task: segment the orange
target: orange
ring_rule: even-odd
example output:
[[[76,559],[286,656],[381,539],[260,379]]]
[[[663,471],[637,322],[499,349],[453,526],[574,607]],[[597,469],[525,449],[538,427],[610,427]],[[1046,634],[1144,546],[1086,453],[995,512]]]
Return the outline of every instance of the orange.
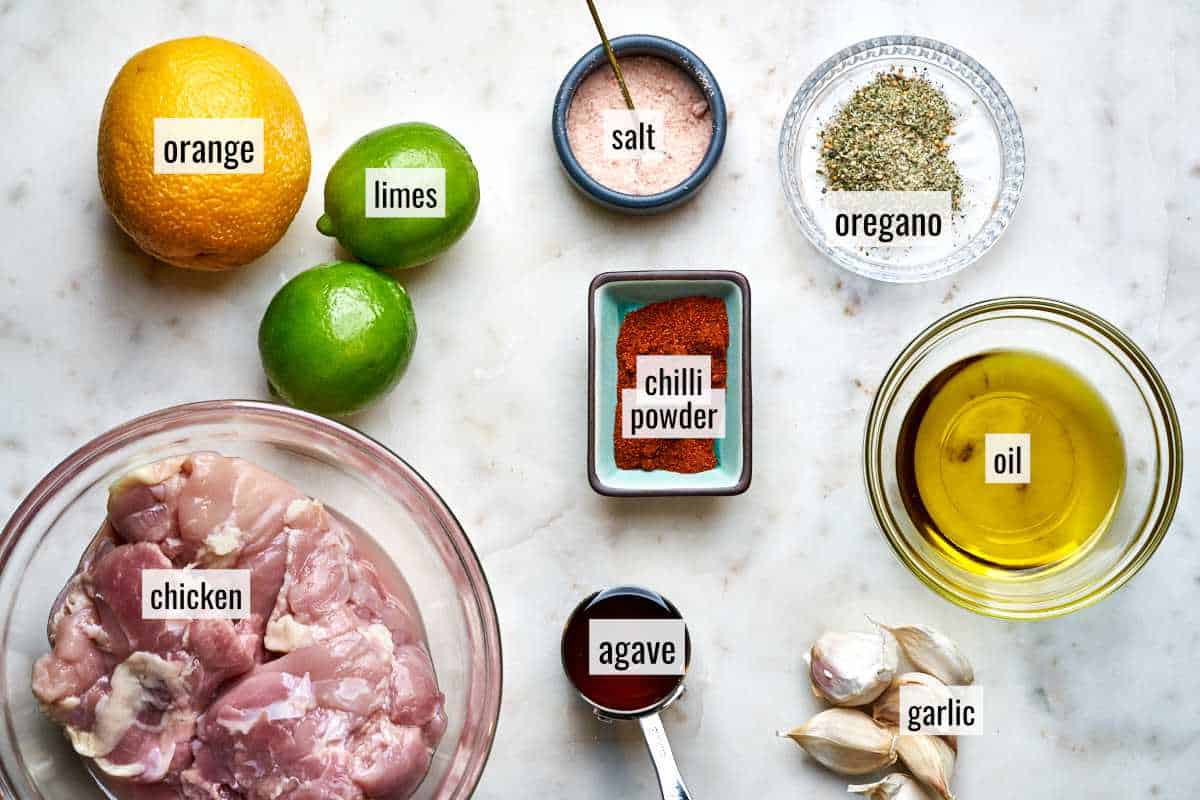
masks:
[[[300,206],[310,178],[311,156],[303,114],[287,81],[270,63],[249,48],[219,38],[195,37],[166,41],[136,54],[124,65],[111,86],[101,116],[98,140],[98,172],[103,197],[118,225],[147,253],[174,266],[200,270],[229,270],[262,256],[283,236]],[[154,120],[158,118],[262,118],[263,124],[262,174],[154,174]]]

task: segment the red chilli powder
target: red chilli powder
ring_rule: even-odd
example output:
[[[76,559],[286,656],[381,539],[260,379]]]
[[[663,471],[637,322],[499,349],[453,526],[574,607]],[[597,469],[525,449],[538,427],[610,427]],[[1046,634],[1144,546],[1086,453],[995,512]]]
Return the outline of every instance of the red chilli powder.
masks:
[[[592,178],[606,187],[625,194],[642,195],[656,194],[674,187],[693,174],[702,161],[713,136],[713,126],[706,97],[695,79],[674,64],[654,56],[636,56],[619,59],[622,72],[636,109],[663,111],[666,133],[664,158],[657,160],[622,160],[611,158],[604,148],[603,116],[605,111],[626,108],[618,83],[606,62],[581,80],[569,107],[566,126],[569,145],[579,163]]]
[[[637,383],[637,355],[710,355],[712,388],[725,388],[727,379],[726,354],[729,342],[728,316],[724,302],[720,298],[694,296],[654,303],[631,312],[622,320],[617,343],[617,404],[614,437],[615,464],[619,469],[664,470],[680,473],[696,473],[716,468],[718,464],[713,439],[626,439],[621,436],[622,388],[635,388]]]

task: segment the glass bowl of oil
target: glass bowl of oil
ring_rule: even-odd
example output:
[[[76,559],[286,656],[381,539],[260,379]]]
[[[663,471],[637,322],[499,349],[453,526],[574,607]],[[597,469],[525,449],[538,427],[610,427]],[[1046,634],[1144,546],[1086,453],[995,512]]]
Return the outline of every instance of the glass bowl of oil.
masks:
[[[1016,297],[981,302],[953,312],[924,330],[902,351],[885,376],[870,413],[865,440],[865,473],[872,507],[887,539],[903,563],[928,586],[963,608],[1001,618],[1034,619],[1063,615],[1098,601],[1126,583],[1152,555],[1172,521],[1182,481],[1182,442],[1178,420],[1167,387],[1145,354],[1119,329],[1089,311],[1056,300]]]

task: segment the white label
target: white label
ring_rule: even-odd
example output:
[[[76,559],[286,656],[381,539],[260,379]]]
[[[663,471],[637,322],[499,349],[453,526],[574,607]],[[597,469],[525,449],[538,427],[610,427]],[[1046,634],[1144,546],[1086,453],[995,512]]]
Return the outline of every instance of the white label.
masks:
[[[712,357],[708,355],[686,355],[680,356],[640,355],[636,357],[637,391],[637,406],[678,407],[686,405],[689,401],[697,405],[709,405],[711,400],[711,379]]]
[[[900,686],[900,724],[901,734],[966,735],[978,735],[983,733],[983,688],[977,685],[963,686],[948,686],[949,698],[918,684]]]
[[[444,218],[446,214],[446,176],[444,168],[365,168],[365,217],[370,218]]]
[[[685,646],[686,628],[683,620],[589,619],[589,673],[594,676],[632,675],[637,676],[664,675],[684,675],[686,657]]]
[[[665,157],[666,131],[663,111],[646,109],[611,109],[603,112],[604,153],[614,160],[631,160],[638,159],[650,161],[659,160]]]
[[[264,170],[264,124],[262,118],[154,118],[154,173],[159,174],[261,174]]]
[[[833,211],[832,239],[842,245],[866,247],[908,247],[951,235],[952,194],[946,191],[831,191],[825,194]]]
[[[250,569],[144,569],[141,573],[142,616],[144,620],[156,620],[241,619],[249,616],[251,575]]]
[[[985,484],[1029,484],[1031,479],[1031,436],[1027,433],[1011,433],[997,434],[987,433],[985,437]]]
[[[636,439],[678,439],[682,438],[719,439],[725,437],[725,389],[711,389],[709,403],[703,404],[689,401],[680,406],[638,406],[637,401],[637,389],[623,388],[622,393],[622,437]]]

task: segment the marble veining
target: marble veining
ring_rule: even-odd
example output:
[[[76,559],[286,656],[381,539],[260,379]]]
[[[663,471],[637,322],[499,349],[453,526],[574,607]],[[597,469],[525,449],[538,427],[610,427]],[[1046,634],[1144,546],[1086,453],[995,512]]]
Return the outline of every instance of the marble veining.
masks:
[[[467,527],[491,577],[505,637],[505,701],[497,740],[477,797],[653,798],[657,788],[635,726],[601,726],[573,696],[557,662],[560,625],[581,595],[611,581],[645,582],[667,594],[689,617],[697,656],[687,695],[666,717],[679,762],[697,798],[842,797],[845,784],[773,734],[817,709],[803,676],[801,653],[824,628],[863,625],[863,612],[938,625],[962,641],[988,693],[991,734],[965,741],[956,787],[961,798],[1191,798],[1200,751],[1200,705],[1192,677],[1200,656],[1200,513],[1186,490],[1173,530],[1141,576],[1097,607],[1042,625],[1002,623],[957,610],[927,591],[892,558],[870,514],[860,476],[860,437],[875,387],[896,351],[932,318],[970,301],[1019,292],[1062,298],[1088,307],[1123,327],[1147,350],[1172,388],[1190,446],[1200,428],[1200,144],[1200,8],[1188,0],[990,3],[976,0],[907,3],[768,0],[734,7],[708,0],[602,4],[610,34],[645,32],[673,37],[702,55],[721,83],[732,113],[724,158],[696,202],[658,219],[626,219],[593,208],[567,184],[550,144],[550,104],[563,73],[595,42],[584,4],[539,0],[236,4],[129,0],[120,4],[7,2],[0,6],[0,105],[8,116],[0,158],[0,226],[7,247],[0,265],[0,503],[6,514],[54,463],[89,438],[142,412],[193,399],[268,396],[254,343],[268,298],[292,274],[337,255],[316,229],[323,176],[342,149],[362,133],[395,121],[428,120],[451,130],[474,154],[484,193],[475,227],[449,255],[403,276],[419,317],[420,339],[410,370],[392,397],[353,423],[403,454],[436,486]],[[789,99],[809,71],[837,49],[869,36],[904,32],[944,39],[981,61],[1007,89],[1022,119],[1029,157],[1024,196],[1005,238],[977,265],[949,279],[918,286],[884,286],[840,272],[806,243],[785,209],[775,163],[779,126]],[[190,274],[157,264],[139,252],[108,218],[95,181],[95,130],[107,86],[126,57],[160,39],[203,32],[256,47],[288,77],[305,111],[313,146],[313,184],[286,238],[260,262],[230,275]],[[612,500],[593,495],[586,478],[586,289],[593,274],[607,269],[706,264],[743,270],[754,289],[755,470],[751,491],[735,499]]]

